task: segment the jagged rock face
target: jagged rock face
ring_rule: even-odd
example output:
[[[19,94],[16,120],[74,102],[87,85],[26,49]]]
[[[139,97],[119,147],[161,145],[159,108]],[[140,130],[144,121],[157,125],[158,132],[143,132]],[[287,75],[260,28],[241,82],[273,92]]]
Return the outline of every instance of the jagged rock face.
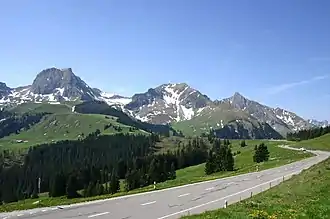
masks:
[[[1,82],[0,83],[0,100],[4,98],[5,97],[10,94],[11,90],[5,83]]]
[[[311,126],[320,127],[324,127],[329,126],[329,122],[327,120],[319,121],[318,121],[314,119],[310,119],[308,120],[307,120],[309,124],[313,125]]]
[[[161,92],[158,90],[151,88],[147,91],[147,92],[139,94],[135,94],[132,98],[132,101],[125,106],[126,109],[133,110],[137,110],[137,109],[146,105],[152,104],[153,102],[159,99],[162,99],[163,96]]]
[[[158,87],[149,89],[147,92],[139,94],[134,95],[131,102],[125,106],[125,109],[131,111],[133,115],[134,115],[144,121],[148,121],[154,123],[161,124],[165,124],[177,121],[185,120],[190,119],[195,115],[197,110],[206,106],[212,103],[210,99],[205,95],[202,94],[198,91],[190,87],[184,83],[179,84],[165,84]]]
[[[63,69],[52,68],[41,71],[37,76],[33,82],[32,87],[31,85],[30,91],[34,94],[46,95],[53,94],[58,94],[65,99],[66,98],[72,100],[76,99],[87,100],[91,100],[95,99],[96,95],[93,89],[91,88],[83,81],[73,73],[71,68]]]
[[[211,101],[209,97],[192,88],[185,83],[171,84],[164,84],[155,88],[150,88],[144,93],[136,94],[131,97],[126,97],[119,95],[106,93],[96,88],[89,87],[84,81],[74,74],[71,68],[64,69],[52,68],[48,68],[39,73],[31,85],[12,89],[7,87],[5,83],[0,83],[0,105],[13,104],[20,104],[26,102],[48,102],[57,104],[64,101],[88,101],[92,100],[103,101],[112,107],[121,110],[129,115],[145,122],[157,124],[181,124],[188,125],[193,132],[200,134],[208,131],[212,128],[223,129],[221,133],[228,133],[234,130],[239,132],[238,136],[245,136],[244,132],[251,137],[257,138],[262,132],[264,136],[270,136],[266,134],[271,132],[270,127],[285,136],[287,132],[318,126],[325,126],[328,121],[320,122],[312,120],[307,121],[293,113],[279,108],[272,108],[246,98],[237,92],[232,97],[221,100]],[[272,133],[275,138],[277,133]],[[235,121],[240,119],[242,123]]]
[[[287,132],[294,130],[294,131],[310,127],[309,123],[302,118],[291,112],[278,108],[272,108],[261,104],[255,101],[249,100],[238,93],[235,93],[232,97],[221,100],[230,104],[233,108],[241,110],[249,114],[254,117],[259,121],[267,123],[273,128],[284,136],[285,136]]]
[[[102,91],[101,90],[97,88],[93,88],[93,92],[99,96],[101,95]]]

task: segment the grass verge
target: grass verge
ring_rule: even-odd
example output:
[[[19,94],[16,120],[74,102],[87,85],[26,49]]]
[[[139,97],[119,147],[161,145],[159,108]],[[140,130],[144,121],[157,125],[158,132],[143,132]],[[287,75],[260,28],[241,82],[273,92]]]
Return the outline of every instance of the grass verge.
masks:
[[[242,152],[235,157],[235,168],[238,170],[231,172],[224,172],[216,173],[212,175],[206,176],[204,172],[205,164],[198,165],[182,169],[176,172],[177,176],[175,180],[171,180],[157,184],[157,190],[193,183],[236,175],[251,172],[256,170],[256,165],[252,159],[255,144],[261,141],[247,141],[248,146],[241,148],[239,145],[239,141],[234,141],[232,147],[233,152],[241,151]],[[151,191],[153,190],[153,186],[150,186],[138,189],[128,192],[123,192],[123,182],[121,192],[114,195],[106,195],[94,197],[73,199],[68,199],[64,197],[56,198],[49,198],[46,193],[38,199],[42,201],[37,205],[32,204],[37,200],[26,199],[27,200],[6,204],[0,206],[0,212],[19,210],[50,206],[63,205],[108,198]],[[294,151],[277,147],[278,142],[266,142],[270,152],[270,160],[267,162],[259,164],[259,170],[271,168],[280,166],[312,156],[311,154],[298,151]]]
[[[329,218],[330,212],[330,159],[326,159],[328,160],[316,165],[287,181],[263,193],[259,194],[252,198],[230,206],[228,208],[219,210],[206,212],[202,214],[183,217],[185,219],[205,219],[209,218],[215,219],[219,218],[224,219],[252,219],[250,218],[278,219],[301,218],[301,219],[322,218]]]

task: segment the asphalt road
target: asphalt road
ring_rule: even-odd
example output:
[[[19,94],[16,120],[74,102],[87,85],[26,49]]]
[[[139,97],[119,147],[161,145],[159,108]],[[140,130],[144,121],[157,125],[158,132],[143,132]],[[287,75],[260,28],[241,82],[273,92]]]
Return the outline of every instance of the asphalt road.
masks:
[[[168,189],[145,193],[86,203],[84,203],[58,208],[54,208],[34,209],[25,211],[6,213],[8,214],[0,214],[1,218],[17,218],[21,219],[25,218],[44,219],[80,219],[89,218],[102,219],[106,218],[117,219],[152,219],[179,218],[184,215],[201,213],[207,210],[211,210],[224,207],[226,203],[231,204],[247,198],[261,192],[274,186],[307,168],[324,160],[330,156],[330,152],[314,151],[317,156],[276,168],[266,170],[247,174],[205,182],[192,184]]]

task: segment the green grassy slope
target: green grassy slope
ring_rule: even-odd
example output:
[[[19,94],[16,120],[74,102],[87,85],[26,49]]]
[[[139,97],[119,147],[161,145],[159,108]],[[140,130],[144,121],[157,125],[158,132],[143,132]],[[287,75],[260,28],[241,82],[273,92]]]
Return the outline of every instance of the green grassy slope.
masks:
[[[121,133],[125,133],[129,132],[130,127],[117,122],[116,121],[117,118],[108,116],[93,114],[86,114],[66,113],[61,114],[54,114],[47,116],[41,121],[29,129],[18,134],[9,136],[2,139],[0,139],[0,148],[24,148],[35,145],[43,143],[68,139],[76,139],[80,137],[83,137],[82,132],[85,136],[90,133],[96,131],[96,128],[100,130],[102,134],[112,134],[120,132],[116,130],[115,131],[114,127],[104,130],[104,126],[108,124],[112,124],[114,126],[118,126],[122,128]],[[17,140],[29,141],[25,143],[16,143],[16,139]],[[139,130],[135,130],[134,133],[145,133]]]
[[[267,145],[270,152],[270,161],[258,164],[260,170],[281,166],[298,160],[312,156],[311,154],[277,147],[280,144],[277,142],[273,142],[258,140],[246,140],[247,146],[243,148],[239,146],[239,141],[232,141],[232,151],[235,152],[240,151],[241,153],[235,156],[235,167],[236,171],[230,172],[223,172],[217,173],[207,176],[204,172],[205,168],[205,164],[202,164],[190,167],[177,171],[177,177],[174,181],[176,182],[168,181],[163,184],[177,184],[184,185],[184,184],[202,181],[235,175],[256,171],[256,163],[253,162],[254,145],[263,142]]]
[[[237,204],[230,206],[226,209],[221,209],[204,213],[205,214],[183,217],[187,219],[200,219],[205,218],[220,219],[249,219],[253,218],[278,219],[299,218],[303,219],[320,218],[329,218],[330,216],[330,164],[330,159],[327,160],[296,176],[286,182],[263,193],[259,194],[252,198]],[[260,214],[260,218],[256,216]]]
[[[173,126],[175,129],[180,130],[186,135],[190,136],[194,136],[194,135],[198,136],[204,133],[209,132],[210,128],[218,129],[225,125],[231,121],[238,119],[239,120],[243,119],[251,122],[257,126],[256,120],[247,114],[242,111],[236,111],[227,107],[223,103],[221,107],[205,108],[198,116],[190,120],[174,123]]]
[[[311,154],[298,151],[294,151],[277,147],[278,142],[273,142],[257,140],[253,140],[249,141],[246,141],[248,146],[243,148],[239,147],[239,141],[232,141],[232,150],[235,152],[239,150],[242,152],[235,157],[235,166],[237,170],[232,172],[222,172],[207,176],[204,171],[205,164],[198,165],[189,167],[176,171],[176,179],[157,184],[157,189],[161,189],[188,184],[191,183],[203,181],[246,173],[256,170],[256,165],[253,161],[252,158],[254,150],[254,145],[264,142],[268,145],[270,153],[270,161],[259,164],[259,170],[270,168],[283,165],[292,162],[311,156]],[[31,204],[36,201],[29,199],[15,203],[0,205],[0,212],[21,209],[25,209],[46,206],[62,205],[81,202],[90,200],[94,200],[115,197],[110,195],[98,196],[89,198],[67,199],[65,197],[55,198],[49,198],[46,193],[45,195],[40,197],[41,203],[39,206]],[[153,190],[153,185],[130,191],[128,193],[123,190],[124,187],[122,183],[120,193],[115,194],[115,196],[119,196],[136,193],[144,192]],[[168,143],[172,141],[180,140],[185,141],[187,139],[175,138],[170,139],[172,140],[164,139],[163,140],[162,146],[171,148]]]
[[[309,149],[313,149],[330,151],[330,134],[326,134],[326,135],[321,136],[317,138],[303,141],[291,143],[293,147],[299,147],[297,148],[303,147]]]
[[[8,111],[22,114],[25,113],[29,112],[40,113],[44,112],[49,113],[67,113],[72,111],[72,109],[70,105],[68,104],[57,104],[39,103],[24,103],[11,108],[7,109]]]

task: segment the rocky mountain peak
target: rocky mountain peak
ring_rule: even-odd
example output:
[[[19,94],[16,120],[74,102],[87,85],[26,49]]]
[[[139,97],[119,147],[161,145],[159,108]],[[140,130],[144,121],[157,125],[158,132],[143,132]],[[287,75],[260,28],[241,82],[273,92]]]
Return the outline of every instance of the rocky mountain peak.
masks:
[[[0,82],[0,91],[10,90],[9,86],[8,88],[6,84],[6,83]]]
[[[204,95],[197,90],[191,87],[185,83],[168,83],[159,86],[155,88],[151,88],[147,90],[147,92],[133,95],[131,102],[124,107],[131,111],[140,118],[144,121],[150,121],[154,123],[165,124],[175,121],[189,120],[195,115],[195,111],[206,106],[212,102],[206,95]]]
[[[7,87],[7,85],[5,83],[1,82],[0,83],[0,99],[1,99],[3,98],[11,92],[11,88]]]
[[[229,103],[233,107],[240,110],[244,110],[249,105],[251,101],[246,98],[241,94],[239,92],[235,92],[232,97],[227,98],[220,102],[225,102]]]
[[[16,89],[12,96],[12,99],[17,99],[18,97],[22,97],[19,99],[26,101],[48,101],[52,102],[76,100],[78,99],[83,100],[90,100],[97,99],[98,94],[91,88],[82,80],[77,76],[73,73],[72,68],[65,68],[61,69],[53,67],[52,68],[48,68],[38,73],[31,86],[29,86],[23,89]]]
[[[103,101],[112,107],[119,109],[131,116],[143,121],[158,124],[164,124],[184,121],[184,123],[190,121],[194,124],[194,119],[199,122],[211,127],[220,127],[224,128],[227,124],[232,123],[232,128],[243,128],[237,125],[242,118],[248,126],[254,125],[260,127],[255,121],[271,126],[275,131],[281,133],[284,137],[287,132],[315,126],[323,126],[329,123],[325,121],[320,122],[312,120],[307,121],[293,113],[279,108],[272,108],[252,100],[248,99],[238,92],[235,92],[231,97],[221,100],[211,101],[209,97],[203,94],[198,90],[193,88],[186,83],[171,83],[163,84],[154,88],[147,89],[146,92],[136,94],[131,97],[126,97],[116,94],[103,92],[102,90],[90,87],[80,78],[74,74],[72,68],[65,68],[61,69],[53,67],[44,70],[39,73],[34,80],[32,85],[24,86],[12,89],[0,82],[0,105],[7,104],[19,104],[27,102],[47,102],[56,104],[63,101],[71,101],[80,100],[85,101],[94,100]]]
[[[236,91],[233,96],[234,99],[235,97],[238,98],[245,98],[242,94]]]
[[[54,68],[49,68],[42,71],[36,76],[31,87],[31,91],[35,94],[50,94],[54,92],[56,88],[57,89],[63,88],[67,86],[74,85],[79,81],[73,73],[71,68],[62,69]]]
[[[309,124],[313,125],[311,126],[321,127],[325,127],[330,125],[329,121],[326,120],[320,121],[314,119],[311,119],[307,120]]]

